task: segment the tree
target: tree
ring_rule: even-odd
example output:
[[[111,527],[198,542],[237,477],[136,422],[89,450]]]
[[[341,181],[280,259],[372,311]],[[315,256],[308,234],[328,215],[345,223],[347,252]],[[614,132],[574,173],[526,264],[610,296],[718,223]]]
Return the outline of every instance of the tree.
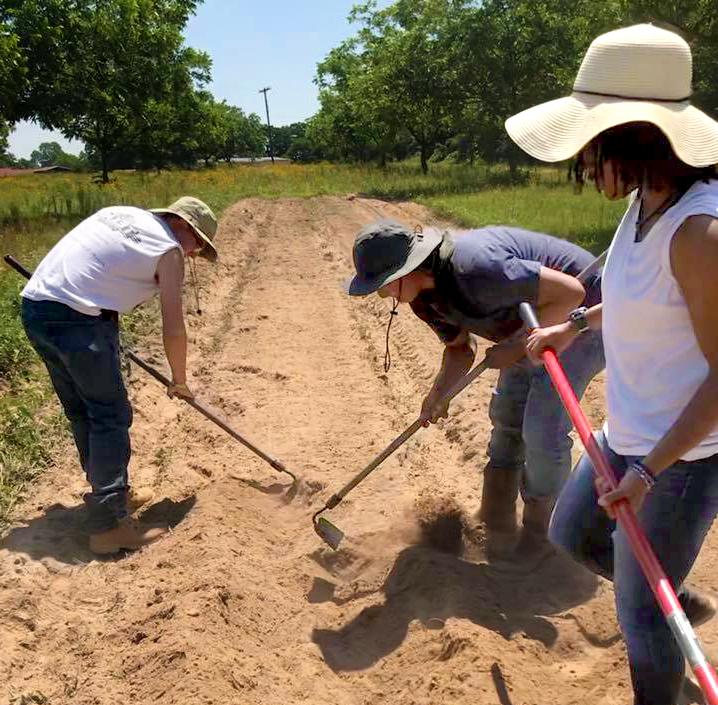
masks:
[[[45,142],[40,144],[38,148],[31,153],[30,160],[31,164],[37,167],[56,166],[64,166],[74,170],[78,170],[87,168],[88,164],[86,160],[83,156],[77,156],[65,152],[57,142]]]
[[[273,146],[275,155],[282,156],[286,156],[293,142],[298,139],[304,137],[306,130],[306,122],[296,122],[289,125],[281,126],[273,126],[272,133]]]
[[[0,114],[5,120],[14,121],[16,117],[18,98],[28,87],[28,71],[21,48],[19,38],[15,33],[9,19],[9,15],[7,9],[0,5]]]
[[[12,153],[5,151],[0,151],[0,167],[15,167],[17,163],[16,159]]]
[[[266,132],[260,117],[253,113],[248,116],[238,107],[228,105],[222,102],[222,118],[224,126],[223,138],[220,143],[217,156],[230,164],[232,157],[256,157],[264,153],[266,140]]]
[[[0,158],[6,163],[15,159],[10,155],[6,153],[10,129],[16,118],[18,97],[25,91],[27,84],[27,70],[20,47],[19,39],[10,25],[7,11],[0,6]]]
[[[582,57],[591,40],[600,33],[619,26],[621,15],[617,2],[596,3],[586,0],[486,0],[481,6],[466,13],[460,42],[465,53],[461,68],[461,83],[469,87],[476,117],[472,127],[477,138],[481,156],[490,159],[506,159],[509,163],[512,175],[516,175],[518,163],[526,157],[505,135],[504,122],[508,117],[535,104],[565,95],[569,92]]]
[[[30,160],[39,167],[57,165],[65,155],[65,153],[57,142],[45,142],[40,144],[38,148],[31,153]]]
[[[460,58],[455,39],[469,5],[469,0],[398,0],[394,5],[378,11],[374,1],[354,6],[349,18],[363,25],[358,34],[335,49],[319,64],[317,80],[322,90],[320,97],[326,122],[334,122],[337,131],[342,131],[361,152],[375,152],[383,162],[401,130],[408,131],[418,146],[422,170],[427,173],[429,159],[436,144],[451,135],[455,116],[461,109],[465,96],[464,88],[458,81],[457,63]]]
[[[201,88],[209,79],[211,62],[205,54],[191,49],[184,49],[181,61],[167,67],[165,74],[165,85],[160,95],[148,99],[141,115],[136,116],[129,128],[117,155],[142,168],[164,169],[173,164],[188,167],[194,166],[200,157],[200,146],[209,103],[214,101],[210,94]]]
[[[172,103],[172,88],[181,73],[185,84],[202,84],[208,80],[210,63],[207,56],[183,46],[182,30],[198,3],[194,0],[97,0],[79,3],[75,0],[7,0],[9,24],[17,36],[27,60],[27,70],[34,80],[19,103],[20,117],[34,116],[43,126],[61,129],[66,136],[82,140],[100,160],[103,181],[107,181],[112,160],[133,149],[126,138],[141,134],[141,123],[147,120],[147,110],[158,112],[157,104]]]

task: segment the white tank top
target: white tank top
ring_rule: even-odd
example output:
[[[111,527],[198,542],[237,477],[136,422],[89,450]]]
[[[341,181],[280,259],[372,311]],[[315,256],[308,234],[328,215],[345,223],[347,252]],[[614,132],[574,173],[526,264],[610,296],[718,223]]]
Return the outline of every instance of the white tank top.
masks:
[[[22,292],[22,296],[34,301],[57,301],[87,315],[99,315],[102,308],[125,313],[153,296],[158,288],[155,275],[159,259],[169,250],[180,247],[169,227],[157,216],[143,209],[126,206],[116,206],[103,209],[84,220],[60,240],[45,257]]]
[[[678,418],[708,374],[708,364],[698,345],[685,300],[670,267],[670,247],[673,236],[687,218],[696,215],[708,215],[718,218],[718,181],[695,183],[677,204],[660,217],[641,242],[634,242],[639,203],[635,195],[617,230],[609,251],[602,278],[603,313],[602,325],[606,364],[608,419],[606,429],[609,445],[617,454],[643,456],[650,452]],[[683,456],[682,460],[696,460],[718,453],[718,427],[697,446]]]

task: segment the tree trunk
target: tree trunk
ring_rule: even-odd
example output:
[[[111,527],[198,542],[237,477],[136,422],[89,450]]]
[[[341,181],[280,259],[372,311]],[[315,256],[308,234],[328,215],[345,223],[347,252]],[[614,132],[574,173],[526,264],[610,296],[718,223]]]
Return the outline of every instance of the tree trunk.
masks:
[[[515,155],[511,154],[509,156],[509,165],[510,179],[512,183],[517,181],[518,168],[517,161]]]
[[[426,175],[428,172],[428,163],[429,149],[428,145],[422,143],[420,149],[421,169],[423,174]]]
[[[101,152],[102,176],[102,183],[105,184],[109,183],[109,175],[108,160],[106,151],[102,148]]]

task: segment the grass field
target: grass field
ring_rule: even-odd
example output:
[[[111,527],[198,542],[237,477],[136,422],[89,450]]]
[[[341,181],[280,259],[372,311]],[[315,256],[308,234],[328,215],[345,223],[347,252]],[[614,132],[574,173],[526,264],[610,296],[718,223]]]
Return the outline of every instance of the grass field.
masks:
[[[0,179],[0,254],[10,253],[33,268],[55,241],[76,223],[105,205],[129,204],[147,207],[165,206],[181,195],[194,195],[208,202],[218,215],[229,205],[244,197],[304,197],[341,193],[353,193],[390,200],[413,200],[425,204],[438,214],[465,227],[504,223],[555,234],[574,241],[597,253],[606,247],[623,209],[623,203],[610,203],[588,188],[579,196],[565,180],[565,170],[548,168],[527,172],[521,184],[511,186],[505,166],[433,164],[429,175],[422,175],[416,162],[407,162],[382,168],[344,165],[235,165],[203,170],[154,173],[116,172],[112,183],[102,187],[85,174],[32,175]],[[49,383],[27,342],[18,319],[19,305],[18,294],[23,284],[18,275],[4,268],[0,272],[0,524],[25,483],[50,462],[52,441],[62,424],[57,406],[45,404],[51,393]],[[142,314],[126,321],[126,332],[136,335],[141,326]]]

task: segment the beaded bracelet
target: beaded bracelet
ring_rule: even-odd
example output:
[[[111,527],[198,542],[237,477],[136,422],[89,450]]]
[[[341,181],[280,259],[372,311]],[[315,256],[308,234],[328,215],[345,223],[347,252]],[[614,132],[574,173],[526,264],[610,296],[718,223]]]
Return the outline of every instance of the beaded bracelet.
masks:
[[[649,491],[652,489],[655,484],[655,477],[652,471],[640,460],[636,460],[630,465],[629,469],[636,473],[642,480]]]

